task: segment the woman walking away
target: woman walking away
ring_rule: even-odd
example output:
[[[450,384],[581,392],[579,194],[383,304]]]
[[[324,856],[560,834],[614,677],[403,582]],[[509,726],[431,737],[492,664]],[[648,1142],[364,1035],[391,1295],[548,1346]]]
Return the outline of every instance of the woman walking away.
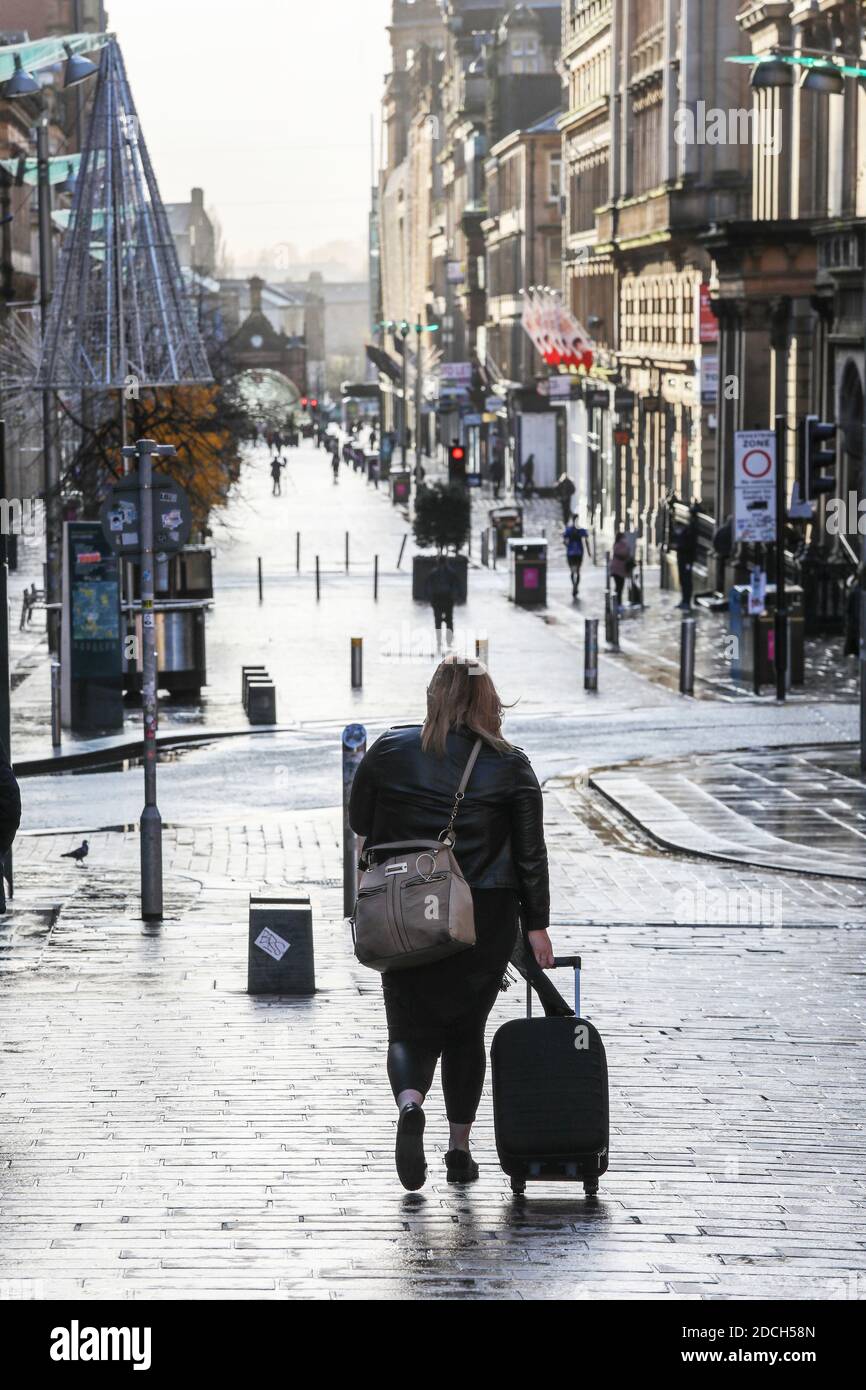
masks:
[[[519,913],[533,957],[541,968],[553,967],[553,950],[548,934],[549,884],[540,787],[526,755],[502,738],[502,704],[484,665],[450,654],[436,669],[427,692],[427,716],[423,725],[389,729],[368,751],[356,772],[349,807],[351,829],[366,840],[369,853],[388,842],[436,839],[456,808],[455,854],[473,897],[476,945],[430,963],[383,974],[383,988],[389,1044],[386,1070],[399,1111],[396,1145],[396,1171],[405,1189],[417,1190],[425,1183],[424,1108],[438,1059],[451,1140],[445,1158],[448,1182],[473,1182],[479,1169],[470,1152],[469,1137],[481,1094],[486,1069],[485,1026],[517,938]],[[454,798],[478,741],[481,745],[462,798]]]
[[[621,613],[623,609],[623,593],[624,585],[628,572],[631,553],[629,545],[624,532],[620,531],[616,535],[614,544],[609,563],[609,572],[614,581],[617,606]]]

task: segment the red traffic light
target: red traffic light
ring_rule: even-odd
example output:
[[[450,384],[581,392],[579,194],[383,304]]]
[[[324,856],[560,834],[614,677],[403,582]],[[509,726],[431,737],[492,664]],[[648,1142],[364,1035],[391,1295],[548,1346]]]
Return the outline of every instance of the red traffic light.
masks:
[[[312,399],[310,403],[313,409],[318,407],[318,400],[316,399]]]
[[[308,398],[306,397],[302,397],[301,400],[301,404],[305,409],[308,404]]]
[[[459,462],[463,460],[465,456],[465,452],[463,448],[459,446],[451,448],[451,456],[454,461]]]

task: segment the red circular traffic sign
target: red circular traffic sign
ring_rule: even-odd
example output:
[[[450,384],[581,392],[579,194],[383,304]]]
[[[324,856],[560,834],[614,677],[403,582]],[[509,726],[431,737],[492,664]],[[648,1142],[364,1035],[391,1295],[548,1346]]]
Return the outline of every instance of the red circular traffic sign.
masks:
[[[742,471],[750,478],[757,480],[765,477],[771,472],[773,465],[772,456],[763,448],[753,448],[745,453],[742,457],[741,462]],[[753,458],[761,461],[754,466],[750,462]]]

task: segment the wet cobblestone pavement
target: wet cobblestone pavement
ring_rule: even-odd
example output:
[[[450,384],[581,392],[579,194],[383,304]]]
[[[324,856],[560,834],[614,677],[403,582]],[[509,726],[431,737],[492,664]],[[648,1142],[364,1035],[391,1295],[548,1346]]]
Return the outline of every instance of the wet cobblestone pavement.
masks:
[[[3,1134],[0,1228],[4,1278],[36,1280],[42,1296],[149,1298],[858,1298],[866,1293],[863,1197],[863,888],[692,862],[648,850],[626,820],[569,783],[547,791],[557,949],[583,952],[585,1009],[605,1036],[611,1069],[611,1166],[595,1209],[568,1187],[538,1184],[521,1210],[495,1160],[489,1094],[485,1093],[475,1139],[482,1180],[463,1195],[443,1182],[444,1118],[436,1083],[428,1121],[430,1180],[420,1195],[404,1194],[392,1170],[394,1113],[384,1074],[385,1031],[377,978],[356,966],[339,909],[339,815],[326,811],[237,826],[178,825],[166,833],[167,919],[161,931],[146,930],[134,917],[138,843],[134,833],[97,835],[83,869],[58,858],[70,837],[26,835],[17,848],[19,890],[12,921],[42,921],[40,940],[22,930],[0,957],[4,965]],[[308,888],[314,899],[318,992],[314,999],[254,999],[245,994],[247,894],[255,886]],[[489,1028],[522,1010],[521,990],[501,994]],[[731,926],[732,904],[753,903],[752,918]],[[777,903],[781,911],[762,922],[753,905]]]

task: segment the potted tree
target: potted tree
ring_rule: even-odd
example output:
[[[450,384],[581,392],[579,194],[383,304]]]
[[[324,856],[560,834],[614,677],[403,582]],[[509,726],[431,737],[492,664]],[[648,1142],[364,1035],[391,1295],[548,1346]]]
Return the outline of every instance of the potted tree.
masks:
[[[471,519],[471,503],[466,489],[459,485],[438,482],[431,484],[422,484],[416,493],[413,532],[416,543],[423,551],[435,547],[436,555],[422,554],[413,556],[413,600],[426,600],[426,579],[442,554],[451,553],[453,566],[458,576],[460,585],[457,602],[466,603],[468,558],[460,552],[469,539]]]

